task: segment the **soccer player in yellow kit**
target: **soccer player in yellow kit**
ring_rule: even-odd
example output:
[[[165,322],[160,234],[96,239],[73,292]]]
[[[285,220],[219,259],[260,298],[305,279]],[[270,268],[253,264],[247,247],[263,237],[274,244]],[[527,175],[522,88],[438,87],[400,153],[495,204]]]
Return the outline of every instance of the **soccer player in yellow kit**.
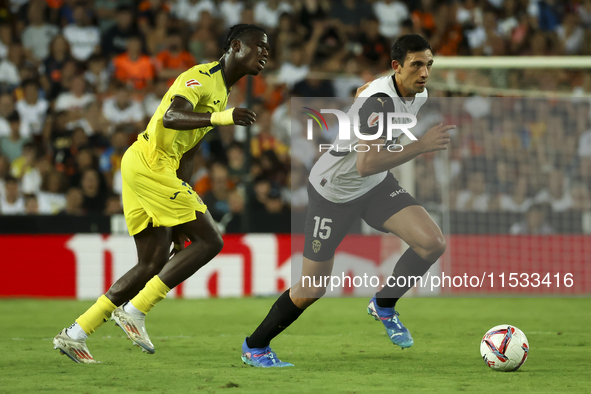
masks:
[[[224,46],[225,53],[219,61],[195,66],[179,76],[166,94],[147,127],[122,158],[123,208],[129,232],[134,238],[138,253],[138,263],[114,283],[107,293],[102,296],[68,328],[62,330],[53,340],[54,347],[77,363],[96,363],[86,345],[86,338],[111,317],[144,352],[154,353],[155,349],[146,331],[145,316],[155,304],[165,298],[167,292],[195,273],[222,250],[223,241],[206,206],[189,184],[192,173],[194,156],[200,141],[209,130],[218,125],[249,125],[255,122],[256,114],[245,108],[226,108],[230,87],[245,75],[256,75],[264,68],[268,58],[269,46],[264,29],[254,25],[242,24],[231,27]],[[170,259],[171,241],[175,245]],[[192,242],[184,249],[185,240]]]

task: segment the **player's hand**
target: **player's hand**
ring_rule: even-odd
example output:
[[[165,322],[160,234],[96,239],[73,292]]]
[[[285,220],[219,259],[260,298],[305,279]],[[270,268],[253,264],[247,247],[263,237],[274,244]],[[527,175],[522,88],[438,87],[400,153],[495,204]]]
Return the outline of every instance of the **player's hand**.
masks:
[[[170,259],[174,256],[179,252],[184,249],[185,245],[185,243],[190,241],[188,237],[175,228],[173,228],[172,233],[172,237],[173,247],[170,253]]]
[[[456,128],[456,125],[443,125],[442,123],[428,130],[422,137],[418,139],[418,143],[421,144],[421,149],[423,153],[432,152],[442,150],[446,150],[450,140],[451,135],[447,132],[450,130]]]
[[[252,111],[248,109],[244,108],[234,108],[233,114],[233,120],[235,125],[245,126],[254,124],[256,120],[256,114]]]
[[[367,83],[357,89],[355,97],[356,98],[369,86],[371,82],[367,82]]]

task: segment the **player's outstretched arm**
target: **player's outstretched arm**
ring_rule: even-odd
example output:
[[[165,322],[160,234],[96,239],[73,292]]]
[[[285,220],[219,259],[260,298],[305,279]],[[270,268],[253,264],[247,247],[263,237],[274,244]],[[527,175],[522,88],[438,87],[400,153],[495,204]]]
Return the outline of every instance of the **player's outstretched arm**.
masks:
[[[399,152],[392,152],[382,147],[379,150],[377,144],[372,144],[368,152],[358,152],[356,166],[359,174],[364,177],[383,172],[405,163],[421,154],[441,150],[447,150],[447,145],[450,141],[450,135],[448,131],[456,127],[455,125],[446,125],[440,124],[428,130],[421,138],[415,142],[404,146],[403,150]],[[378,141],[384,142],[383,138]]]
[[[232,108],[221,112],[209,113],[200,113],[192,111],[193,105],[183,97],[175,96],[172,101],[163,118],[163,125],[167,128],[177,130],[192,130],[198,128],[213,126],[232,125],[239,125],[244,126],[253,124],[256,120],[256,114],[248,109],[242,108]]]

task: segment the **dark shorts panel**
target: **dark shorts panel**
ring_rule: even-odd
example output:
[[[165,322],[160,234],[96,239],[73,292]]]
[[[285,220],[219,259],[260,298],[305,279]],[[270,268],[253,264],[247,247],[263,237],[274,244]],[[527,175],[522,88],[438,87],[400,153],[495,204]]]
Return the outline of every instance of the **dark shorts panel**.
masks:
[[[304,257],[314,261],[320,262],[328,260],[332,258],[336,249],[348,232],[354,222],[360,215],[365,206],[360,204],[358,199],[345,203],[335,203],[326,199],[319,194],[309,182],[308,184],[309,204],[305,224],[305,238]]]
[[[369,200],[364,204],[366,208],[361,214],[361,218],[370,226],[375,229],[382,232],[389,233],[383,226],[384,222],[404,208],[415,205],[420,205],[413,196],[400,186],[398,180],[389,172],[387,177],[369,193],[370,195]]]
[[[334,255],[336,249],[347,234],[355,220],[360,217],[369,225],[379,231],[387,232],[383,227],[384,222],[396,213],[408,206],[415,205],[420,205],[412,196],[401,187],[390,172],[383,181],[366,194],[352,201],[344,203],[334,203],[324,198],[308,183],[309,202],[305,225],[305,236],[304,257],[314,261],[321,262],[331,259]]]

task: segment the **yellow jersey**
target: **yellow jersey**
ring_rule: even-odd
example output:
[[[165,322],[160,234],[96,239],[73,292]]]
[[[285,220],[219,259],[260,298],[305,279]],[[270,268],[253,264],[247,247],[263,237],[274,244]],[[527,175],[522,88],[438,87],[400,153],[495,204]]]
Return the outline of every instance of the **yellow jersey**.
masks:
[[[163,117],[175,96],[183,97],[193,105],[193,112],[206,113],[220,112],[226,109],[229,94],[231,89],[227,88],[221,64],[216,61],[211,63],[196,65],[179,76],[164,96],[160,104],[151,119],[145,131],[139,135],[136,145],[140,148],[144,155],[147,163],[154,172],[164,169],[178,170],[180,160],[183,154],[195,146],[213,126],[209,126],[192,130],[176,130],[163,127]]]

